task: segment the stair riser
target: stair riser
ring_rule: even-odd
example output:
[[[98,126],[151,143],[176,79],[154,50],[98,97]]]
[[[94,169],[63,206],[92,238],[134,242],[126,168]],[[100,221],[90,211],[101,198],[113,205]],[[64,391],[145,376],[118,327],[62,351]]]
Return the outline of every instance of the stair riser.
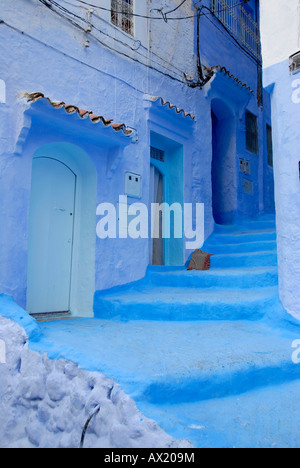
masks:
[[[277,270],[274,271],[261,273],[253,273],[246,275],[219,275],[208,274],[205,272],[198,272],[194,274],[187,273],[183,275],[177,275],[153,274],[149,277],[150,282],[155,286],[183,287],[196,288],[210,288],[214,287],[219,288],[235,289],[242,288],[256,288],[274,286],[278,286],[278,277]]]
[[[220,234],[226,233],[237,232],[241,232],[249,230],[249,231],[266,230],[266,231],[271,230],[276,230],[276,223],[273,221],[259,221],[261,222],[257,222],[253,223],[254,222],[245,223],[244,222],[242,226],[231,225],[233,226],[227,225],[229,226],[223,225],[225,226],[219,225],[215,225],[215,233],[222,233]]]
[[[227,372],[223,374],[219,372],[215,372],[213,379],[211,375],[199,375],[199,377],[189,378],[182,380],[159,382],[153,383],[147,387],[142,395],[137,395],[135,400],[144,399],[154,404],[163,404],[166,400],[170,404],[186,403],[227,397],[234,395],[238,395],[258,388],[272,385],[276,385],[300,379],[300,366],[296,366],[291,362],[285,362],[279,367],[250,368],[246,371]],[[219,363],[222,364],[222,358]]]
[[[230,256],[231,255],[211,256],[211,268],[226,268],[236,268],[249,267],[247,268],[256,267],[277,267],[277,253],[264,253],[262,254],[252,255]]]
[[[271,241],[276,241],[277,237],[275,230],[274,232],[265,232],[254,234],[254,233],[235,235],[215,234],[213,237],[215,243],[226,244],[233,244],[250,242]]]
[[[221,320],[249,320],[254,321],[260,319],[273,308],[276,298],[271,296],[263,300],[257,300],[232,304],[217,302],[190,303],[173,300],[173,302],[148,302],[130,303],[102,298],[99,296],[95,298],[95,318],[108,319],[119,318],[123,320],[149,320],[168,321]]]
[[[235,244],[221,245],[210,242],[205,243],[202,249],[207,252],[213,254],[220,254],[243,253],[247,253],[264,251],[264,252],[276,250],[277,246],[275,241],[268,241],[264,242],[257,242],[241,244]]]

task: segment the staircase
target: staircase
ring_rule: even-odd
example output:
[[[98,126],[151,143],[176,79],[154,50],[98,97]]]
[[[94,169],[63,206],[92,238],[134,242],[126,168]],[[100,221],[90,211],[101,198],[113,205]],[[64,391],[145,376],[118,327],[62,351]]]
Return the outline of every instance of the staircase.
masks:
[[[299,418],[300,367],[291,362],[293,340],[299,339],[299,324],[286,314],[278,298],[276,239],[275,221],[270,218],[259,221],[245,223],[240,227],[216,226],[215,231],[202,248],[212,254],[210,271],[187,271],[187,268],[152,267],[148,269],[146,277],[141,281],[97,293],[95,299],[95,319],[82,319],[58,321],[41,324],[44,340],[36,344],[37,350],[77,362],[81,367],[92,370],[99,370],[115,380],[136,402],[142,413],[154,420],[167,432],[176,438],[187,438],[196,447],[220,448],[225,447],[290,447],[299,445]]]
[[[275,219],[244,223],[242,227],[224,226],[217,226],[212,236],[207,240],[202,249],[213,255],[211,259],[211,269],[207,271],[187,271],[186,267],[149,267],[146,276],[143,280],[124,286],[97,293],[95,301],[95,317],[104,319],[117,318],[124,320],[161,320],[174,321],[215,320],[257,320],[271,312],[278,297],[278,282]]]

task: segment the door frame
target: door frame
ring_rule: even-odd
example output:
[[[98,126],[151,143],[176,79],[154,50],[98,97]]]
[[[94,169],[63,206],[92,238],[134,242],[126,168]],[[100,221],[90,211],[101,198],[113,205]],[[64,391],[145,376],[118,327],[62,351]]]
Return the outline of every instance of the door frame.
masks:
[[[183,145],[174,140],[166,137],[161,134],[151,131],[150,134],[150,145],[165,152],[165,163],[152,158],[150,158],[149,171],[152,164],[161,174],[163,178],[163,201],[168,204],[178,203],[182,206],[182,215],[184,211],[184,149]],[[182,239],[169,238],[163,239],[163,262],[164,266],[180,266],[184,265],[184,254],[185,250],[184,245],[184,233],[183,218],[182,220],[183,231],[182,231]],[[180,180],[173,184],[171,180],[175,180],[179,173],[181,175]],[[166,222],[163,218],[163,225],[164,227]],[[150,199],[150,192],[149,194],[149,201]]]

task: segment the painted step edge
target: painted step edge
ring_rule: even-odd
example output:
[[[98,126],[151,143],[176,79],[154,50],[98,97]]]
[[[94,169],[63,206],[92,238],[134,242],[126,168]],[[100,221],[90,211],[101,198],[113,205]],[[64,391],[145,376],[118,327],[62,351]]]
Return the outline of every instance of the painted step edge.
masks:
[[[211,269],[218,268],[231,268],[252,267],[273,266],[277,266],[278,262],[277,255],[277,251],[268,251],[266,252],[262,251],[260,252],[250,252],[246,253],[234,254],[216,254],[211,257]]]
[[[154,381],[145,386],[143,390],[140,394],[135,395],[136,401],[143,399],[154,404],[162,404],[167,400],[169,404],[184,403],[217,399],[242,394],[260,388],[277,385],[288,382],[300,379],[300,366],[296,366],[290,361],[283,361],[269,364],[260,367],[250,363],[247,369],[243,369],[231,372],[230,368],[221,369],[214,372],[203,371],[196,375],[180,379],[180,376],[170,376],[160,381]]]
[[[245,320],[255,321],[263,318],[274,306],[278,296],[274,291],[274,294],[266,297],[241,302],[215,301],[210,301],[183,303],[178,300],[173,302],[165,301],[147,302],[146,300],[141,302],[131,302],[123,301],[119,298],[115,299],[112,298],[98,297],[95,300],[94,310],[95,318],[107,319],[136,320],[173,321],[201,321],[214,320],[218,321],[222,320],[226,321],[230,320],[234,321]]]
[[[264,269],[258,272],[254,269],[248,272],[241,273],[241,270],[236,269],[237,273],[232,269],[216,270],[212,269],[208,271],[198,272],[185,272],[165,274],[163,273],[151,273],[148,278],[152,285],[157,286],[166,286],[183,287],[206,288],[217,287],[229,289],[235,289],[239,288],[243,289],[252,288],[264,288],[270,286],[274,286],[278,285],[278,271],[276,267],[269,269]]]
[[[209,238],[208,238],[206,242],[210,241],[208,242],[219,244],[228,244],[237,243],[235,244],[242,243],[260,241],[277,241],[277,236],[276,231],[268,232],[268,233],[264,232],[258,233],[249,233],[227,234],[214,234]]]
[[[273,251],[276,249],[277,245],[276,241],[260,241],[258,242],[253,242],[230,244],[215,244],[211,242],[206,242],[203,247],[202,250],[212,254],[216,254],[219,253],[224,255],[234,253],[257,253],[262,251],[266,252],[267,251]]]

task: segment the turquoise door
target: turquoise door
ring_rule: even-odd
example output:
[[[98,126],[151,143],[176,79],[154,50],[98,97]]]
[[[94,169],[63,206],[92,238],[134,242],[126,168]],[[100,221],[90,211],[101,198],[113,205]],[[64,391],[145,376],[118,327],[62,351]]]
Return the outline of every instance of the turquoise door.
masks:
[[[31,199],[29,219],[28,258],[27,311],[32,314],[56,312],[68,312],[70,308],[70,296],[71,280],[74,220],[76,181],[76,176],[66,165],[54,159],[46,158],[38,158],[33,160]]]

